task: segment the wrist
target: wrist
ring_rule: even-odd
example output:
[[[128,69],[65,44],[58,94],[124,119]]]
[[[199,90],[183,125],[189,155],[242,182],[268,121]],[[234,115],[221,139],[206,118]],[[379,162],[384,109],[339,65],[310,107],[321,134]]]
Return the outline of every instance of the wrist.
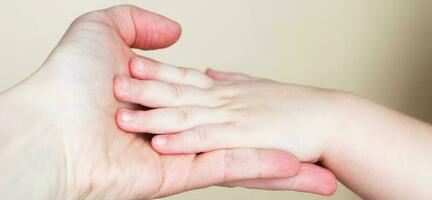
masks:
[[[341,182],[365,198],[376,199],[392,199],[400,197],[407,198],[421,194],[425,195],[430,193],[427,187],[420,187],[427,184],[424,172],[431,166],[425,152],[430,152],[431,126],[425,123],[362,98],[351,95],[346,95],[339,99],[339,108],[335,111],[338,128],[334,131],[322,157],[323,164],[335,174]]]
[[[356,141],[361,131],[357,131],[362,128],[360,126],[359,120],[366,115],[368,115],[364,113],[367,101],[357,96],[350,93],[337,91],[332,92],[330,100],[332,105],[330,106],[331,110],[329,112],[331,113],[327,121],[327,130],[326,139],[323,152],[321,156],[321,161],[325,163],[327,159],[333,159],[338,155],[347,151],[347,149],[352,143]]]
[[[8,91],[0,95],[0,108],[2,111],[0,114],[0,164],[0,178],[0,191],[6,199],[56,199],[61,198],[64,177],[62,171],[62,164],[58,161],[61,153],[56,146],[58,141],[53,141],[58,139],[48,134],[54,127],[50,126],[50,122],[44,119],[42,109],[31,102],[37,102],[37,99],[32,97],[31,93],[36,90],[27,90],[23,87],[19,86]]]
[[[332,121],[333,130],[328,135],[328,140],[321,158],[322,163],[331,170],[341,170],[334,167],[338,168],[342,166],[349,167],[356,167],[353,164],[353,158],[367,158],[369,153],[373,150],[369,149],[371,144],[377,144],[383,139],[379,129],[388,116],[381,116],[389,110],[364,98],[348,93],[339,93],[337,98],[335,100],[335,104]]]

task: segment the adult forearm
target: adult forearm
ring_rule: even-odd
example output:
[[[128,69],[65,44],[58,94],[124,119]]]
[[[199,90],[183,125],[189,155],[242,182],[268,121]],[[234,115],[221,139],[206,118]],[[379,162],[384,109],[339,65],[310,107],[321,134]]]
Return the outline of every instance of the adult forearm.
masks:
[[[432,199],[432,192],[429,188],[432,184],[432,142],[432,127],[428,124],[388,109],[357,97],[346,95],[341,104],[338,118],[340,122],[339,131],[335,134],[333,142],[325,153],[323,160],[324,164],[333,171],[342,182],[362,196],[368,199]]]

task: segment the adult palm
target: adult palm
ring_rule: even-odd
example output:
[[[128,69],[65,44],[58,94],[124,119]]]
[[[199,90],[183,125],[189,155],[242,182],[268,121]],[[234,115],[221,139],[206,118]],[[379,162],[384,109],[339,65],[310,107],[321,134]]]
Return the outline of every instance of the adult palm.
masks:
[[[159,155],[150,147],[147,136],[122,132],[116,125],[114,118],[116,110],[120,107],[135,107],[135,105],[121,103],[113,96],[112,87],[113,77],[118,74],[129,76],[128,65],[130,60],[137,56],[130,48],[153,49],[167,47],[176,41],[180,34],[180,26],[164,17],[130,6],[120,6],[88,13],[75,20],[61,41],[38,72],[22,83],[6,92],[3,99],[15,98],[13,104],[4,109],[6,113],[16,112],[16,107],[25,115],[27,130],[9,128],[9,134],[14,135],[11,130],[18,132],[27,132],[25,139],[9,136],[15,147],[26,147],[39,169],[46,168],[58,175],[48,183],[54,184],[51,190],[38,196],[44,199],[50,197],[61,199],[144,199],[165,196],[196,188],[219,184],[271,189],[293,189],[328,194],[334,191],[334,177],[327,171],[319,167],[307,164],[300,165],[294,157],[287,153],[268,150],[241,149],[216,151],[195,155]],[[9,194],[13,196],[24,197],[26,194]],[[300,168],[300,175],[291,179],[286,179],[297,174]]]

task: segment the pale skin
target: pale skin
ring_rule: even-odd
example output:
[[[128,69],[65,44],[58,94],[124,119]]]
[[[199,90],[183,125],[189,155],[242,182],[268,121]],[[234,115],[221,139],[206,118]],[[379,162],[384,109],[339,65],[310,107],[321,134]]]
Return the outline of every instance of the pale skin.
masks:
[[[179,38],[180,28],[178,24],[162,16],[131,6],[120,6],[88,13],[75,20],[61,41],[38,71],[26,80],[0,95],[0,192],[3,199],[148,199],[170,195],[194,189],[215,185],[270,189],[298,190],[326,195],[332,194],[336,188],[335,177],[327,170],[314,164],[300,163],[292,154],[281,151],[252,149],[231,149],[211,151],[201,154],[164,155],[152,150],[148,135],[128,133],[117,128],[114,116],[119,107],[134,109],[141,107],[131,103],[122,103],[113,96],[113,78],[117,73],[130,78],[128,68],[130,61],[138,56],[130,48],[137,48],[145,50],[163,48],[171,45]],[[173,79],[173,84],[188,84],[190,80],[180,79]],[[203,80],[213,82],[208,77]]]
[[[192,69],[178,67],[161,63],[145,58],[137,58],[129,65],[133,78],[118,76],[115,80],[114,90],[117,97],[123,101],[137,103],[155,109],[147,110],[136,110],[122,109],[117,112],[117,123],[122,129],[132,132],[158,134],[152,140],[152,145],[155,150],[164,154],[178,154],[202,152],[228,148],[260,148],[284,150],[293,153],[300,161],[313,163],[320,161],[323,165],[336,174],[337,178],[362,197],[369,199],[432,199],[432,125],[391,110],[354,95],[343,92],[295,85],[257,78],[242,74],[221,72],[209,70],[204,74]],[[175,84],[166,76],[187,79],[188,84]],[[207,77],[213,78],[214,82],[204,81]]]

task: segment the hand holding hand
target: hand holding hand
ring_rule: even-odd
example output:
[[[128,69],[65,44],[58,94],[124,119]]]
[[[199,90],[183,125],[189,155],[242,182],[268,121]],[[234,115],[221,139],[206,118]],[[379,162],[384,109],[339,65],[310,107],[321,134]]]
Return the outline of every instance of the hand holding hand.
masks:
[[[175,23],[161,16],[130,6],[121,6],[93,12],[80,16],[72,25],[62,40],[38,72],[22,83],[1,95],[0,102],[1,112],[1,140],[0,169],[2,176],[0,183],[0,192],[8,199],[93,199],[97,198],[112,199],[139,199],[159,197],[217,184],[223,185],[273,189],[292,189],[327,194],[334,192],[336,179],[326,169],[300,164],[291,154],[268,150],[239,149],[214,151],[202,154],[168,155],[160,155],[151,148],[148,136],[131,134],[118,129],[114,119],[117,108],[124,107],[131,109],[139,108],[136,104],[119,102],[113,95],[112,81],[115,74],[119,74],[129,77],[128,65],[137,55],[129,48],[150,49],[164,48],[175,42],[180,34],[180,27]],[[212,80],[203,78],[198,85],[205,87],[212,85]],[[292,179],[288,178],[300,172],[298,176]],[[22,189],[33,192],[18,192]],[[155,123],[146,120],[145,124]],[[171,77],[165,78],[172,80],[177,80]]]
[[[212,86],[190,85],[198,82],[197,73],[191,76],[188,70],[179,70],[178,76],[190,79],[187,84],[167,82],[156,73],[154,69],[163,70],[164,67],[155,68],[147,63],[147,73],[141,73],[137,70],[145,66],[134,63],[130,66],[135,79],[124,78],[115,80],[115,93],[121,99],[127,102],[135,102],[155,109],[145,111],[133,110],[122,110],[118,113],[117,122],[122,129],[139,133],[143,132],[157,134],[152,140],[153,148],[161,153],[168,154],[203,152],[217,149],[247,147],[281,149],[294,153],[300,161],[315,162],[319,160],[336,174],[342,182],[362,196],[369,199],[420,198],[428,198],[432,195],[428,186],[430,182],[428,171],[431,167],[431,159],[424,152],[431,152],[432,127],[428,124],[393,111],[357,96],[335,91],[293,85],[255,78],[241,74],[218,72],[209,69],[206,74],[216,81]],[[125,82],[130,85],[126,88],[119,87]],[[126,119],[122,120],[124,116],[134,116]],[[404,164],[400,166],[400,160],[405,160]],[[153,121],[148,125],[143,122]],[[272,179],[272,186],[277,183]]]

